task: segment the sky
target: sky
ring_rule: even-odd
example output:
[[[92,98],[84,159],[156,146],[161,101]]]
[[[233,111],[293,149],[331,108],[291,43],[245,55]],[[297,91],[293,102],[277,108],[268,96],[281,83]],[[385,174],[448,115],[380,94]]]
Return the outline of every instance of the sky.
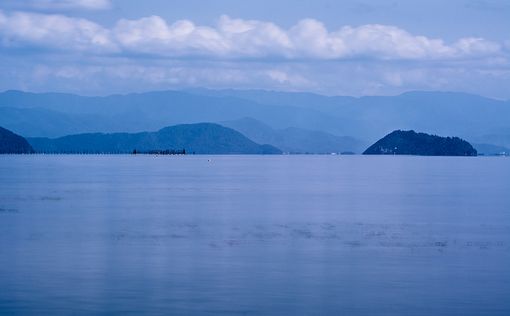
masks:
[[[202,87],[216,89],[258,89],[313,92],[328,95],[393,95],[415,90],[457,91],[501,99],[510,99],[510,1],[498,0],[401,1],[260,0],[256,1],[222,0],[136,0],[1,0],[0,5],[0,90],[14,89],[38,92],[54,91],[93,95]]]

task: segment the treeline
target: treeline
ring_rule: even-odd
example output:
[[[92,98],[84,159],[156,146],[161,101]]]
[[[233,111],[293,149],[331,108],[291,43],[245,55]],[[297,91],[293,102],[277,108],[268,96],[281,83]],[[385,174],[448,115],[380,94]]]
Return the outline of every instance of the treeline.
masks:
[[[43,151],[36,151],[32,153],[39,154],[67,154],[86,155],[90,154],[91,155],[102,155],[100,154],[109,155],[115,155],[136,154],[140,154],[163,155],[186,155],[186,150],[184,149],[175,150],[171,149],[161,150],[139,150],[135,149],[131,151],[122,151],[118,150],[114,151],[85,150],[59,150],[55,151],[49,150]]]
[[[132,152],[132,154],[145,154],[164,155],[185,155],[186,153],[185,149],[179,150],[172,150],[168,149],[164,150],[158,150],[140,151],[136,149],[135,148]]]

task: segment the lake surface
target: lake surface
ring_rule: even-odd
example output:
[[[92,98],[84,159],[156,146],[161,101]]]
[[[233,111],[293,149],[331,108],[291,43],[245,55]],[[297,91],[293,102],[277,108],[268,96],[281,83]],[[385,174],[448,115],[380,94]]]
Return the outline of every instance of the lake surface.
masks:
[[[480,158],[374,156],[191,156],[18,156],[0,155],[0,315],[85,315],[89,314],[176,315],[327,315],[510,315],[510,158]]]

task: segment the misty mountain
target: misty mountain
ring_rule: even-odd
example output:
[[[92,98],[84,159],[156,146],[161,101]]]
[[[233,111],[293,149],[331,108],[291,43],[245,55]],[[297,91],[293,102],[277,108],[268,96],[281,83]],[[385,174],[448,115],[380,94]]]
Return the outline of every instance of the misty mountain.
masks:
[[[141,151],[166,150],[180,150],[185,149],[187,153],[206,154],[280,154],[281,150],[269,145],[259,145],[235,130],[211,123],[200,123],[198,124],[186,124],[167,127],[155,132],[127,133],[92,133],[72,135],[52,139],[48,138],[28,138],[29,142],[37,152],[57,153],[130,153],[134,150]]]
[[[477,143],[488,144],[494,145],[497,146],[510,148],[510,130],[504,131],[506,130],[500,130],[500,132],[498,133],[487,134],[473,138],[473,141]]]
[[[373,142],[380,136],[397,129],[414,129],[434,134],[457,135],[471,141],[510,147],[510,102],[497,100],[463,93],[441,92],[410,92],[395,96],[371,96],[363,97],[323,96],[311,93],[278,92],[255,90],[221,90],[192,89],[183,91],[165,91],[94,97],[88,97],[57,93],[28,93],[17,91],[0,92],[0,124],[24,136],[60,136],[72,133],[95,132],[138,132],[146,130],[157,130],[165,126],[187,123],[232,121],[245,117],[251,117],[276,129],[295,128],[319,131],[339,136],[352,136],[367,142]]]
[[[351,135],[364,139],[371,139],[396,129],[418,129],[429,133],[459,135],[471,139],[479,138],[486,134],[485,140],[499,138],[499,144],[510,144],[510,101],[502,101],[465,93],[412,91],[395,96],[367,96],[358,98],[345,96],[326,96],[309,93],[293,93],[257,90],[219,90],[193,89],[194,93],[212,96],[231,96],[264,104],[278,104],[284,106],[293,106],[307,109],[311,108],[342,120],[344,135]]]
[[[489,144],[473,144],[473,145],[478,152],[479,154],[490,155],[510,155],[510,149],[506,147]]]
[[[220,124],[234,129],[240,132],[257,143],[263,143],[270,144],[288,153],[333,153],[350,152],[361,153],[366,146],[364,142],[348,136],[338,136],[324,132],[318,131],[314,131],[292,127],[281,129],[275,129],[264,123],[252,118],[244,118],[237,120],[220,122]]]
[[[59,112],[40,107],[34,108],[26,108],[0,107],[0,122],[12,130],[25,136],[58,136],[79,133],[86,131],[107,131],[119,124],[114,120],[109,120],[103,117],[97,115],[81,114],[71,114]]]
[[[156,130],[166,126],[185,123],[214,122],[237,119],[248,116],[278,127],[287,127],[294,126],[313,129],[321,127],[336,133],[342,133],[342,124],[339,119],[315,110],[295,107],[274,105],[265,105],[233,97],[216,97],[197,95],[184,92],[174,91],[151,92],[138,94],[114,95],[103,97],[86,97],[69,94],[53,93],[28,93],[17,91],[7,91],[0,94],[0,107],[24,109],[23,113],[10,111],[10,116],[0,116],[0,124],[26,136],[36,136],[55,137],[77,132],[137,132],[147,130]],[[19,122],[26,122],[26,116],[37,117],[37,121],[33,124],[28,125]],[[67,124],[63,116],[67,116],[70,122],[79,122],[76,124]],[[41,109],[50,112],[41,113]]]

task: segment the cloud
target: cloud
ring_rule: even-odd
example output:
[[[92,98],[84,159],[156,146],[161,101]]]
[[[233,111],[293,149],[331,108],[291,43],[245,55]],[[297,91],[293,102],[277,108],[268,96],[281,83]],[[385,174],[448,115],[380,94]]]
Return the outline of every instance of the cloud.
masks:
[[[355,27],[347,26],[335,31],[330,31],[319,21],[312,19],[303,19],[287,31],[273,23],[253,20],[234,19],[222,15],[216,27],[198,26],[187,20],[178,21],[170,25],[162,17],[152,16],[136,20],[120,20],[112,31],[120,46],[133,52],[146,53],[169,57],[184,56],[207,56],[221,58],[246,58],[323,59],[342,59],[367,58],[389,60],[427,60],[469,58],[491,54],[498,54],[501,50],[500,44],[488,41],[481,38],[463,38],[449,45],[442,40],[413,35],[395,26],[372,24]]]
[[[91,94],[99,94],[190,87],[229,88],[255,88],[353,95],[394,94],[410,90],[457,90],[510,99],[510,41],[495,42],[479,37],[465,37],[451,41],[414,34],[396,26],[376,24],[353,26],[347,25],[333,30],[317,19],[303,19],[286,29],[270,21],[249,20],[222,16],[212,25],[200,25],[188,20],[168,21],[157,15],[134,19],[121,19],[108,26],[86,19],[59,14],[0,11],[0,89],[18,89],[38,91],[55,90]]]
[[[112,36],[125,51],[137,53],[145,53],[155,55],[168,56],[203,55],[220,55],[224,52],[228,51],[226,44],[218,32],[212,28],[196,26],[193,22],[186,20],[181,20],[169,25],[165,20],[158,16],[151,16],[135,20],[119,20],[112,32]]]
[[[504,65],[470,61],[450,63],[446,62],[423,63],[419,61],[413,62],[366,60],[361,61],[357,60],[317,62],[303,61],[284,62],[278,61],[228,61],[209,59],[143,59],[114,56],[86,55],[41,54],[29,57],[13,55],[0,57],[0,90],[17,89],[32,91],[58,91],[92,95],[135,92],[196,87],[239,89],[263,89],[287,91],[304,91],[332,95],[392,95],[411,90],[434,90],[461,91],[506,99],[510,98],[507,88],[510,84],[510,64]]]
[[[110,29],[89,20],[61,15],[17,12],[12,14],[8,14],[0,12],[0,40],[4,47],[16,47],[33,45],[55,49],[94,52],[116,53],[120,55],[139,54],[165,58],[211,58],[227,60],[243,59],[324,60],[341,60],[362,59],[385,60],[452,60],[506,56],[505,44],[489,41],[482,38],[468,37],[447,44],[444,40],[415,35],[395,26],[375,24],[356,26],[345,26],[337,30],[329,30],[321,21],[306,18],[287,30],[271,22],[237,19],[222,15],[215,26],[197,25],[189,20],[180,20],[170,23],[158,16],[151,16],[133,20],[121,19]],[[92,5],[100,5],[103,1],[80,1]]]
[[[36,47],[68,51],[109,52],[116,50],[116,47],[111,38],[110,31],[95,23],[85,19],[68,17],[63,15],[16,12],[12,14],[5,14],[0,10],[0,44],[6,48],[17,48]]]

